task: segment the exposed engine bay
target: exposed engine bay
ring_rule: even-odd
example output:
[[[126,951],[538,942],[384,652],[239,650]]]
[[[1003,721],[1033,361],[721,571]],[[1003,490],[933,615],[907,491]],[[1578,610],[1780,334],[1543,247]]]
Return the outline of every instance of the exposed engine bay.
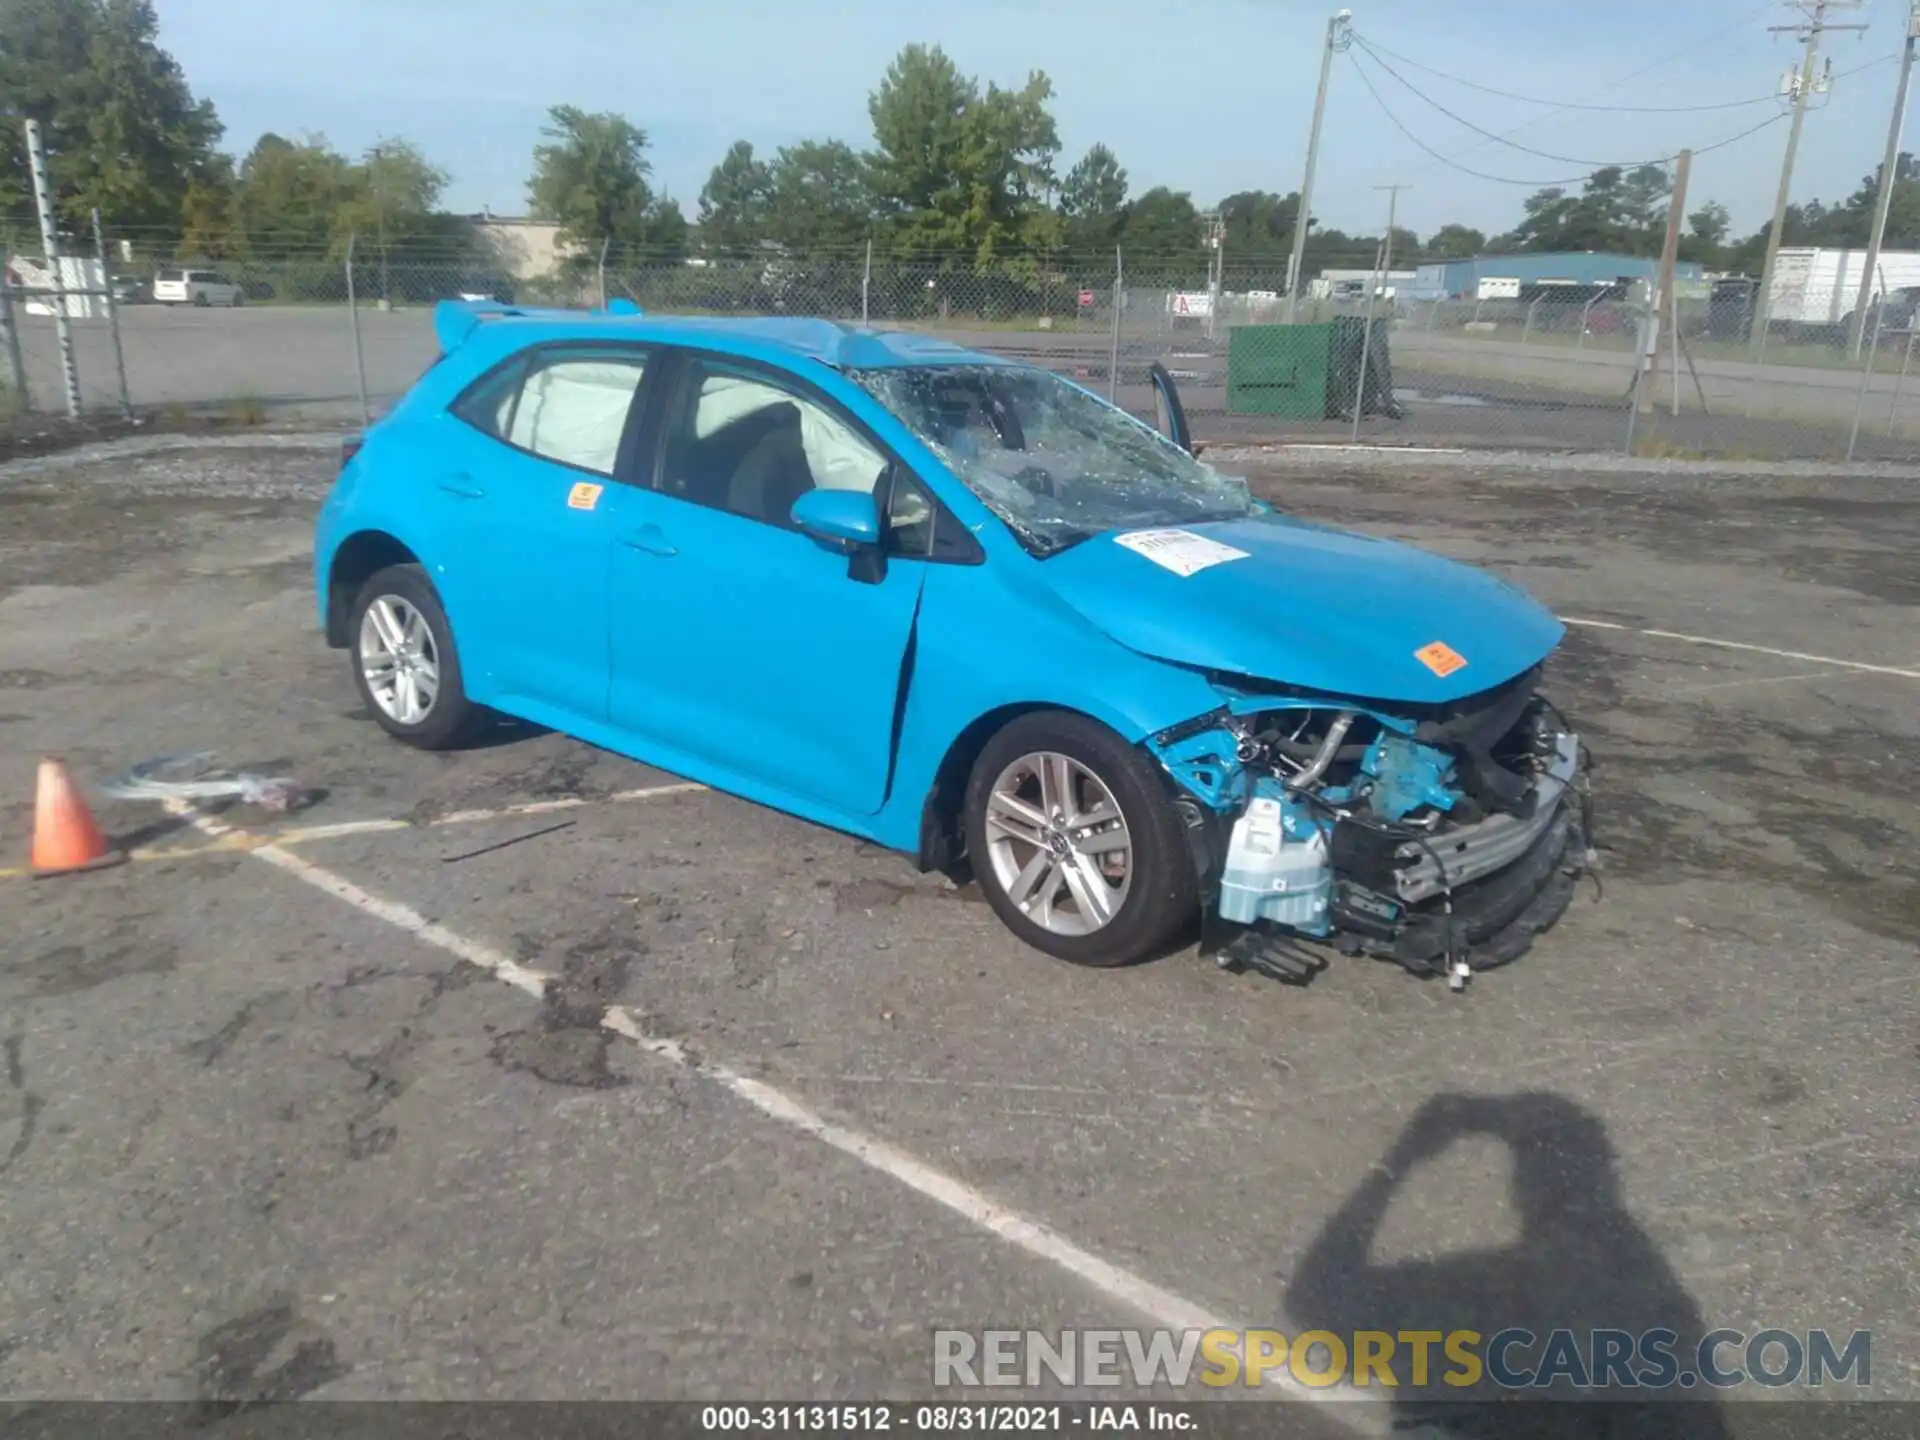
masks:
[[[1314,696],[1231,677],[1210,677],[1230,700],[1221,710],[1153,736],[1149,743],[1173,779],[1194,846],[1208,914],[1233,932],[1221,947],[1222,960],[1302,980],[1319,966],[1291,940],[1312,938],[1348,952],[1392,959],[1416,973],[1442,973],[1459,989],[1473,972],[1516,958],[1564,913],[1579,877],[1593,866],[1586,754],[1578,736],[1539,691],[1537,667],[1504,684],[1445,706],[1421,706]]]

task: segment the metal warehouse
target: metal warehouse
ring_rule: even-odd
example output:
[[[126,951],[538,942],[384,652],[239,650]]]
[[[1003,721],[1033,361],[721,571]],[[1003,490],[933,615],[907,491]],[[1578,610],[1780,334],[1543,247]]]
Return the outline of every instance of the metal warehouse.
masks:
[[[1659,267],[1656,259],[1598,252],[1575,252],[1485,256],[1419,265],[1412,294],[1418,299],[1479,298],[1483,282],[1506,282],[1519,285],[1565,284],[1583,286],[1604,285],[1623,280],[1655,279]],[[1676,268],[1677,277],[1684,281],[1702,279],[1702,269],[1696,262],[1680,262]]]

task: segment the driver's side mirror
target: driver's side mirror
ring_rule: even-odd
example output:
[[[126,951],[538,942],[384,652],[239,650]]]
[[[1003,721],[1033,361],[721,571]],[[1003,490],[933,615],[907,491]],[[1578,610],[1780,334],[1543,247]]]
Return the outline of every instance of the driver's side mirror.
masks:
[[[882,543],[884,532],[878,501],[872,492],[815,488],[801,495],[790,508],[790,520],[799,530],[832,550],[849,556],[848,577],[861,583],[878,584],[886,575],[886,552]]]
[[[838,548],[877,545],[883,533],[876,498],[869,492],[814,488],[795,499],[789,515],[795,526],[816,539]]]

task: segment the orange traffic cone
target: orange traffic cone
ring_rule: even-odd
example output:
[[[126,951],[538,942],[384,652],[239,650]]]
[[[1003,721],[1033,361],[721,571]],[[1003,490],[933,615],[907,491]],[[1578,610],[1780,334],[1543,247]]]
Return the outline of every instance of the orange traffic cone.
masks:
[[[31,869],[35,878],[104,868],[127,859],[125,853],[110,848],[63,761],[49,758],[41,760],[38,775]]]

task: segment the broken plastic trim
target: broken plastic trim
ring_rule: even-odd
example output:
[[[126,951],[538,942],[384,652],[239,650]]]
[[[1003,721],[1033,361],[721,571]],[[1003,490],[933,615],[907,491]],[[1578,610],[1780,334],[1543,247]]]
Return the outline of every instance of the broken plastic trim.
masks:
[[[200,752],[195,754],[155,758],[136,765],[101,785],[102,792],[117,799],[189,802],[234,799],[272,811],[286,811],[302,807],[312,797],[292,780],[246,772],[227,774],[212,769],[213,752]]]

